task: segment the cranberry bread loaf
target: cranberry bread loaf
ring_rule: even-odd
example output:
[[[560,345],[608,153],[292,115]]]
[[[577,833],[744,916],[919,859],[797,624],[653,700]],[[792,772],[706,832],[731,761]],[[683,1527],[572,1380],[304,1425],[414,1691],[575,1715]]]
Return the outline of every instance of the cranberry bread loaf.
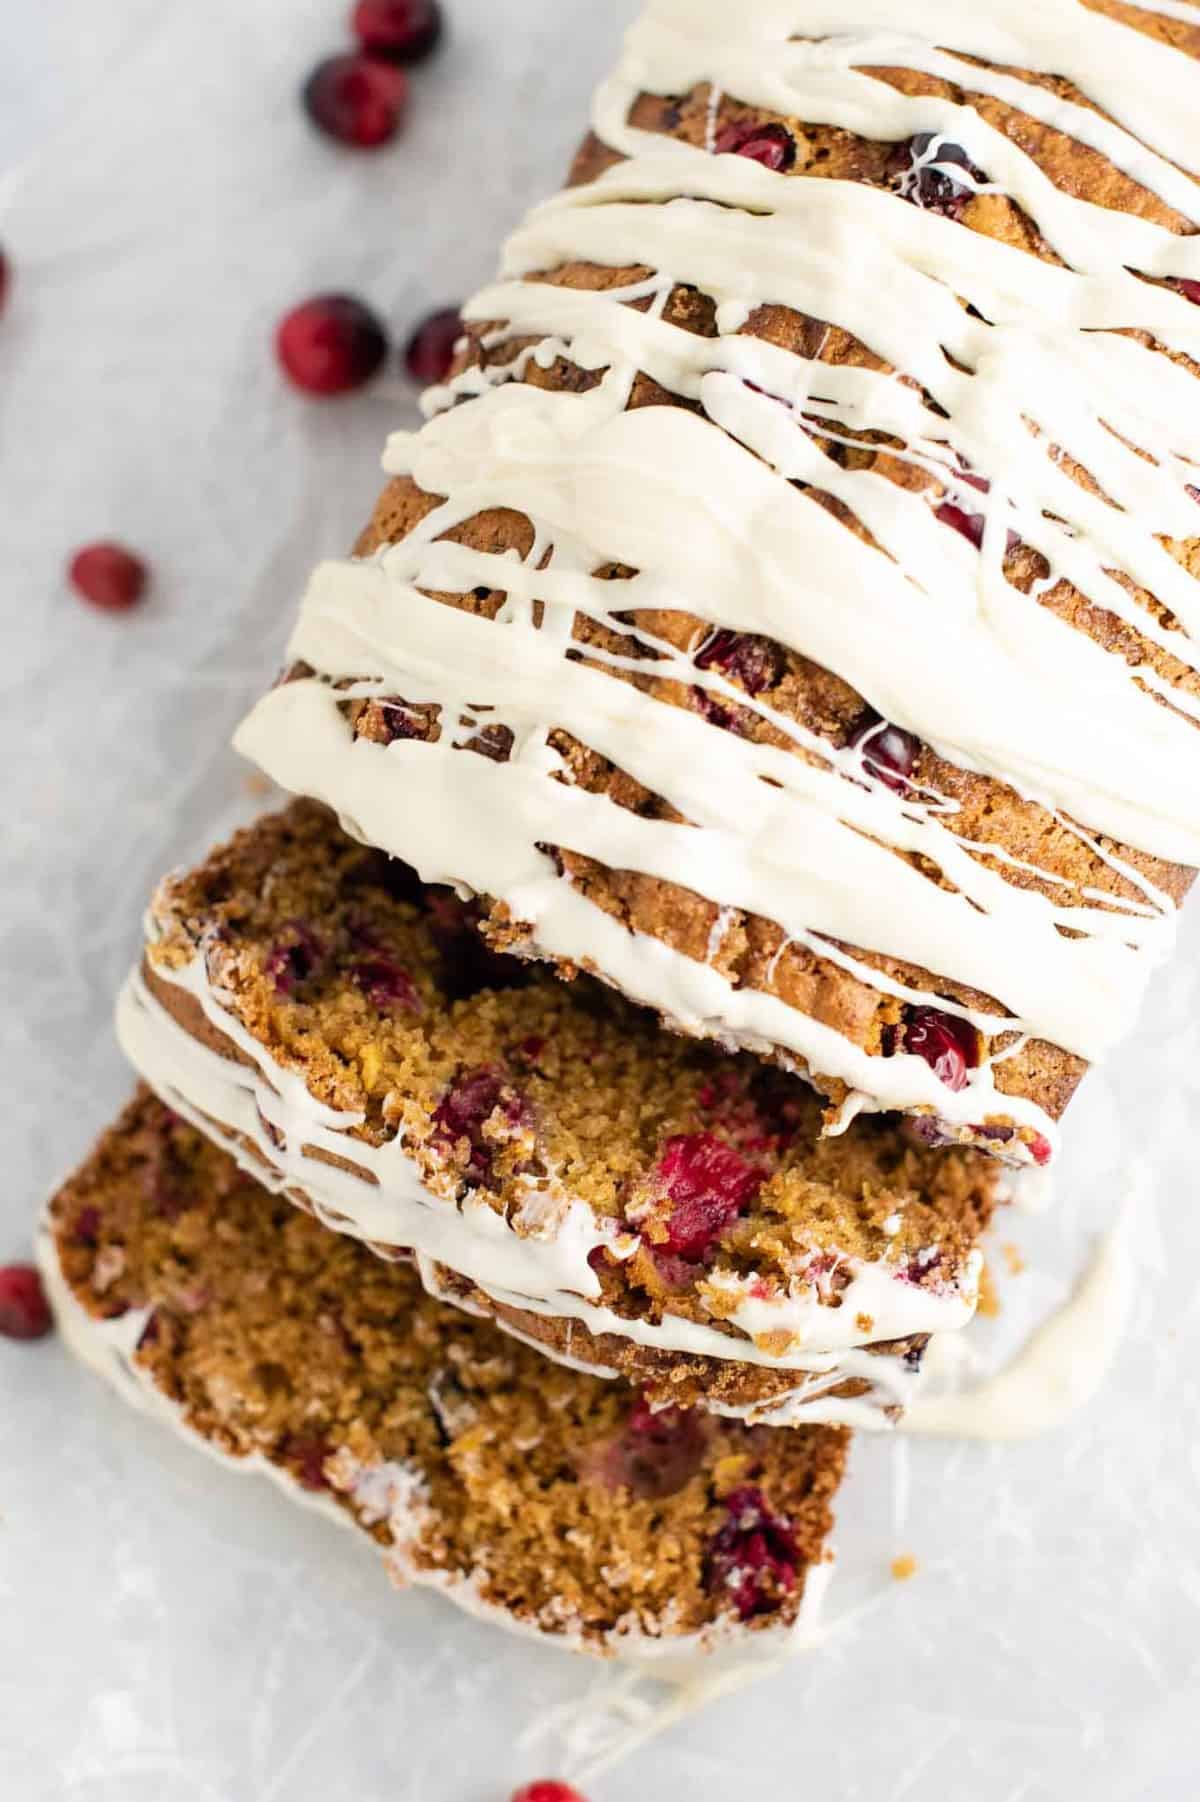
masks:
[[[975,1310],[980,1258],[976,1243],[1006,1177],[996,1161],[962,1148],[928,1149],[883,1115],[855,1122],[839,1137],[821,1137],[819,1104],[809,1088],[759,1060],[662,1033],[652,1018],[586,977],[570,985],[486,948],[467,906],[343,833],[325,808],[296,801],[162,886],[150,910],[144,963],[124,993],[117,1018],[125,1051],[163,1100],[216,1137],[268,1185],[389,1257],[412,1251],[432,1291],[487,1313],[556,1356],[638,1381],[657,1402],[699,1403],[782,1422],[798,1419],[885,1425],[911,1392],[927,1333],[963,1326]]]
[[[61,1324],[75,1348],[136,1400],[244,1469],[260,1469],[377,1542],[397,1580],[433,1586],[473,1612],[579,1650],[646,1658],[724,1645],[767,1649],[811,1620],[829,1565],[825,1545],[847,1445],[844,1431],[818,1426],[781,1434],[683,1411],[652,1412],[634,1390],[554,1366],[490,1326],[426,1297],[411,1266],[386,1264],[267,1193],[202,1136],[143,1090],[51,1205],[41,1256]]]
[[[1200,621],[1200,242],[1200,25],[1189,10],[1102,0],[745,0],[652,0],[597,103],[571,188],[532,214],[506,247],[502,278],[473,301],[453,380],[429,397],[430,422],[388,445],[389,483],[354,560],[317,571],[291,644],[290,678],[258,704],[238,743],[287,788],[328,801],[355,834],[482,898],[498,946],[600,975],[681,1030],[768,1055],[813,1080],[835,1121],[865,1108],[912,1112],[931,1140],[967,1139],[1015,1160],[1045,1162],[1079,1075],[1126,1030],[1200,857],[1197,625]]]

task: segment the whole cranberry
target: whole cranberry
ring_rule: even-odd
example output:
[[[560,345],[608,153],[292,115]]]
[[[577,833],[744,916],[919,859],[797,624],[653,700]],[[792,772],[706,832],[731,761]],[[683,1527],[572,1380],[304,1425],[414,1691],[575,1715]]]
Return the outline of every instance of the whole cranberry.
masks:
[[[667,1140],[654,1173],[655,1184],[672,1204],[666,1222],[666,1251],[688,1260],[699,1260],[724,1231],[752,1204],[764,1179],[763,1173],[748,1163],[733,1147],[707,1132],[677,1135]]]
[[[862,750],[864,765],[869,773],[897,793],[907,793],[920,744],[914,735],[871,712],[857,728],[850,741],[852,746]]]
[[[795,138],[785,126],[776,122],[761,123],[741,121],[725,127],[716,139],[715,154],[735,154],[754,160],[772,171],[785,172],[793,167],[797,154]]]
[[[463,324],[458,308],[444,308],[430,314],[419,323],[408,340],[404,353],[404,362],[410,377],[423,385],[440,384],[448,378],[453,361],[455,347],[463,332]]]
[[[443,31],[443,15],[438,0],[358,0],[352,12],[352,28],[364,49],[373,55],[411,64],[428,56],[438,44]]]
[[[304,107],[314,124],[325,134],[346,145],[367,149],[376,148],[395,137],[408,94],[408,80],[402,69],[389,62],[355,52],[329,57],[317,65],[301,90]]]
[[[13,1264],[0,1268],[0,1336],[23,1340],[31,1340],[45,1336],[52,1330],[53,1319],[37,1268],[27,1264]]]
[[[68,572],[71,585],[89,604],[103,611],[122,612],[131,609],[142,598],[148,579],[148,568],[134,553],[115,542],[101,541],[83,547],[72,556]]]
[[[277,328],[276,347],[280,362],[293,384],[306,392],[326,396],[344,393],[361,387],[375,375],[387,356],[388,338],[380,320],[364,303],[347,294],[324,294],[308,300],[288,313]]]
[[[969,1021],[932,1007],[915,1007],[911,1011],[903,1032],[903,1047],[906,1052],[921,1057],[948,1088],[957,1091],[966,1086],[968,1070],[978,1066],[980,1059],[980,1034]]]
[[[717,630],[694,656],[697,669],[706,670],[715,667],[730,679],[738,681],[752,696],[776,686],[782,676],[784,667],[782,653],[772,641],[761,636],[738,633],[730,630]]]
[[[524,1786],[513,1793],[510,1802],[585,1802],[579,1792],[569,1785],[559,1780],[549,1779],[541,1779]]]

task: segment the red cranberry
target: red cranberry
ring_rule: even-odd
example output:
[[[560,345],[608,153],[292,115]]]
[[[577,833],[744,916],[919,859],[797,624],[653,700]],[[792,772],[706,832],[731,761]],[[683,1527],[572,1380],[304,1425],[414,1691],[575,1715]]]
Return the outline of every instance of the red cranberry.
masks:
[[[771,1511],[760,1489],[747,1484],[731,1493],[725,1502],[729,1518],[713,1540],[706,1562],[706,1585],[720,1599],[728,1599],[743,1621],[774,1611],[796,1588],[799,1554],[790,1522]]]
[[[444,1152],[453,1151],[464,1138],[470,1146],[470,1156],[464,1174],[469,1181],[485,1184],[492,1175],[493,1145],[483,1134],[484,1127],[499,1108],[510,1125],[519,1124],[524,1110],[520,1098],[507,1088],[502,1077],[495,1070],[484,1067],[462,1075],[448,1090],[433,1115],[434,1144]]]
[[[328,58],[317,65],[302,89],[303,104],[314,124],[325,134],[349,146],[373,149],[387,142],[395,135],[407,97],[408,81],[404,71],[389,62],[361,54],[344,54]]]
[[[693,706],[709,723],[723,730],[730,731],[739,736],[745,736],[745,726],[750,717],[745,710],[727,703],[701,686],[693,685],[689,690],[690,699]]]
[[[903,1033],[903,1045],[906,1052],[923,1058],[943,1083],[952,1090],[960,1090],[966,1085],[968,1071],[978,1066],[980,1059],[980,1034],[969,1021],[930,1007],[916,1007],[911,1010]]]
[[[96,542],[76,552],[69,565],[69,579],[76,591],[93,606],[103,611],[122,612],[133,608],[143,595],[148,579],[148,568],[135,554],[119,544],[111,542]]]
[[[329,1443],[319,1438],[296,1435],[288,1435],[280,1446],[280,1454],[304,1489],[312,1491],[326,1490],[331,1486],[322,1468],[334,1449]]]
[[[794,167],[797,152],[795,139],[787,127],[775,122],[758,123],[750,121],[741,121],[726,126],[717,137],[715,148],[716,154],[737,154],[755,161],[772,171],[785,172]]]
[[[763,1181],[763,1174],[747,1163],[733,1148],[708,1131],[674,1136],[668,1140],[653,1176],[672,1204],[667,1229],[666,1251],[686,1258],[699,1259],[716,1239],[751,1204]]]
[[[599,1463],[599,1478],[610,1487],[626,1487],[639,1499],[661,1500],[682,1490],[700,1468],[706,1450],[708,1435],[706,1418],[697,1411],[672,1407],[655,1413],[644,1400],[636,1404],[619,1436],[604,1450]]]
[[[313,394],[334,395],[360,388],[376,374],[387,355],[388,343],[384,328],[372,310],[350,295],[327,294],[310,299],[287,314],[278,327],[276,337],[277,355],[287,375],[298,388]]]
[[[52,1330],[53,1319],[37,1268],[26,1263],[0,1267],[0,1336],[23,1340],[31,1340],[45,1336]]]
[[[985,532],[986,522],[984,514],[966,509],[952,501],[944,501],[934,510],[936,519],[960,533],[978,550],[982,548]],[[1006,534],[1006,554],[1010,554],[1020,542],[1019,534],[1009,527]],[[971,486],[987,492],[991,484],[980,478],[972,478],[964,474],[961,479],[968,480]]]
[[[936,134],[922,133],[913,137],[907,146],[902,146],[897,156],[898,190],[902,196],[921,208],[952,219],[958,219],[974,191],[971,179],[962,180],[951,171],[959,167],[977,182],[984,179],[982,172],[972,163],[963,147]]]
[[[404,352],[405,366],[413,380],[424,385],[439,384],[447,380],[453,363],[455,347],[463,333],[463,323],[458,308],[444,308],[430,314],[419,323],[409,339]]]
[[[351,972],[352,978],[373,1006],[381,1012],[388,1012],[399,1008],[415,1013],[422,1012],[421,997],[407,971],[386,953],[381,953],[354,964]]]
[[[1036,1133],[1027,1145],[1035,1164],[1043,1168],[1050,1162],[1052,1155],[1052,1147],[1050,1141],[1042,1133]]]
[[[872,711],[856,730],[850,741],[853,747],[862,749],[864,765],[869,773],[897,793],[906,794],[921,742],[908,731],[882,719]]]
[[[352,27],[364,49],[373,55],[407,63],[424,59],[436,46],[442,33],[443,21],[438,0],[358,0],[352,15]]]
[[[1189,278],[1178,278],[1176,285],[1179,291],[1190,303],[1200,305],[1200,280]]]
[[[513,1793],[510,1802],[586,1802],[579,1792],[569,1785],[561,1781],[552,1779],[541,1779],[524,1786]]]
[[[1,248],[0,251],[0,315],[4,311],[11,286],[11,269],[8,259]]]
[[[715,633],[697,654],[694,660],[697,668],[705,670],[715,667],[732,680],[736,680],[753,696],[776,685],[782,675],[782,660],[778,649],[770,640],[757,636],[722,630]]]

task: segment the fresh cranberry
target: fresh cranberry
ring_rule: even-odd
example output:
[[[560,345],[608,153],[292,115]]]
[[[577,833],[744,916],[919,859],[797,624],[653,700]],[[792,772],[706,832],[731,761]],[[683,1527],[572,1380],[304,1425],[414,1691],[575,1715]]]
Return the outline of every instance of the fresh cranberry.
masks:
[[[714,1538],[706,1562],[706,1585],[719,1599],[729,1599],[742,1621],[772,1612],[796,1589],[799,1554],[790,1523],[770,1510],[760,1489],[749,1484],[732,1492],[725,1501],[729,1519]]]
[[[964,147],[935,134],[924,133],[914,136],[897,154],[898,190],[902,196],[921,208],[952,219],[958,219],[974,191],[972,181],[984,180],[982,172],[972,164]],[[952,172],[960,167],[968,177],[965,181]]]
[[[352,15],[352,27],[364,49],[373,55],[412,64],[426,57],[436,47],[443,29],[442,12],[437,0],[358,0]]]
[[[457,308],[444,308],[430,314],[419,323],[409,339],[404,352],[405,366],[413,380],[423,385],[440,384],[447,380],[453,363],[455,347],[463,333],[463,322]]]
[[[312,1491],[327,1490],[330,1485],[323,1468],[333,1449],[328,1442],[316,1437],[289,1435],[283,1442],[279,1452],[303,1488]]]
[[[937,519],[957,531],[978,549],[982,547],[985,528],[985,518],[983,514],[967,511],[952,502],[944,502],[934,511]]]
[[[11,286],[11,269],[8,259],[2,250],[0,250],[0,315],[4,311]]]
[[[375,375],[387,356],[388,342],[384,328],[374,313],[360,301],[346,294],[327,294],[311,298],[288,313],[278,327],[276,337],[277,355],[288,377],[300,390],[319,395],[336,395],[360,388]]]
[[[599,1478],[610,1487],[626,1487],[639,1499],[660,1500],[679,1492],[694,1477],[704,1458],[708,1436],[706,1419],[697,1411],[672,1407],[656,1412],[643,1400],[636,1404],[619,1436],[603,1450],[598,1467]]]
[[[957,531],[979,551],[982,547],[985,533],[986,521],[984,514],[966,509],[954,502],[944,501],[934,510],[936,519]],[[1006,534],[1006,554],[1010,554],[1020,541],[1018,534],[1010,527]],[[971,485],[987,488],[989,484],[975,482]]]
[[[1050,1141],[1042,1133],[1036,1133],[1028,1144],[1028,1148],[1035,1163],[1040,1167],[1044,1167],[1049,1163],[1052,1156],[1052,1147]]]
[[[576,1789],[559,1780],[549,1779],[541,1779],[533,1782],[522,1787],[513,1793],[510,1802],[586,1802]]]
[[[757,636],[722,630],[715,633],[695,656],[696,668],[707,670],[714,667],[731,679],[737,680],[749,694],[754,695],[777,685],[782,673],[782,660],[778,649],[770,640]]]
[[[749,1164],[730,1146],[707,1131],[675,1136],[668,1140],[653,1176],[673,1206],[666,1224],[666,1250],[688,1259],[699,1259],[724,1230],[750,1205],[762,1184],[763,1174]]]
[[[148,579],[148,568],[134,553],[117,543],[101,541],[87,546],[75,553],[69,567],[69,580],[77,592],[93,606],[103,611],[122,612],[133,608],[143,595]]]
[[[980,1036],[976,1028],[967,1020],[930,1007],[916,1007],[911,1010],[903,1032],[904,1051],[924,1059],[943,1083],[952,1090],[960,1090],[967,1084],[967,1072],[980,1062]]]
[[[415,1013],[423,1011],[420,995],[407,971],[383,952],[354,964],[351,973],[352,979],[375,1008],[384,1013],[399,1008]]]
[[[53,1319],[37,1268],[27,1264],[13,1264],[0,1268],[0,1336],[23,1340],[33,1340],[49,1333],[53,1325]]]
[[[736,154],[754,160],[772,171],[785,172],[794,167],[797,152],[795,138],[785,126],[774,122],[758,123],[751,121],[742,121],[726,126],[717,137],[715,148],[716,154]]]
[[[906,730],[886,721],[873,712],[868,714],[851,738],[851,745],[862,750],[864,765],[869,773],[897,793],[907,793],[921,742]]]
[[[269,954],[266,963],[266,972],[272,981],[277,993],[285,997],[290,996],[298,986],[311,978],[324,955],[324,948],[314,933],[302,923],[294,922],[287,929],[289,937],[275,946]]]
[[[1189,278],[1178,278],[1176,284],[1180,293],[1191,303],[1200,305],[1200,280]]]
[[[392,63],[362,54],[341,54],[321,61],[306,81],[302,94],[303,103],[312,121],[322,132],[342,143],[360,148],[376,148],[394,137],[408,94],[408,80],[403,71]]]
[[[484,1126],[499,1108],[510,1125],[519,1124],[524,1111],[520,1098],[507,1088],[501,1076],[493,1069],[483,1067],[463,1075],[451,1086],[433,1114],[434,1144],[446,1152],[454,1150],[464,1138],[470,1145],[470,1157],[464,1175],[475,1183],[487,1183],[492,1173],[493,1146],[483,1135]]]

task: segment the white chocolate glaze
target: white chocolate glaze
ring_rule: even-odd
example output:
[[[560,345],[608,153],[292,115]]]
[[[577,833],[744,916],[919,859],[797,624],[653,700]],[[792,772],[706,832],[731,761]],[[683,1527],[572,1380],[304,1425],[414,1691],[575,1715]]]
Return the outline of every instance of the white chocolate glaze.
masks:
[[[569,1196],[532,1195],[529,1213],[537,1222],[536,1232],[518,1231],[480,1195],[458,1203],[431,1193],[399,1137],[377,1147],[346,1134],[358,1117],[336,1115],[316,1102],[296,1073],[283,1070],[213,991],[200,955],[182,969],[157,973],[197,998],[209,1022],[234,1042],[250,1061],[242,1064],[199,1043],[158,1003],[136,970],[122,991],[117,1014],[118,1037],[130,1060],[163,1100],[216,1140],[268,1189],[302,1194],[322,1223],[375,1245],[415,1251],[425,1273],[439,1262],[468,1277],[499,1304],[582,1324],[595,1334],[611,1333],[656,1349],[805,1372],[818,1394],[850,1375],[865,1376],[897,1405],[908,1385],[882,1368],[899,1364],[867,1353],[866,1345],[961,1327],[971,1318],[977,1303],[980,1257],[970,1252],[955,1280],[939,1290],[905,1281],[892,1266],[845,1258],[852,1273],[837,1307],[824,1304],[815,1285],[797,1283],[793,1293],[767,1303],[745,1291],[727,1317],[732,1332],[670,1314],[657,1323],[621,1316],[601,1303],[599,1279],[587,1260],[597,1245],[631,1252],[631,1238]],[[353,1161],[360,1173],[331,1165],[329,1155]]]
[[[902,1422],[905,1432],[996,1441],[1029,1437],[1058,1428],[1096,1396],[1124,1332],[1134,1290],[1135,1274],[1128,1241],[1129,1208],[1101,1240],[1087,1269],[1070,1298],[1041,1325],[1014,1359],[980,1386],[917,1396]],[[949,1377],[959,1361],[952,1343],[935,1338],[929,1347],[927,1381],[935,1385]]]
[[[1200,240],[1070,194],[970,105],[902,94],[864,71],[888,63],[956,80],[1085,142],[1191,222],[1200,222],[1196,119],[1200,65],[1075,0],[930,0],[652,0],[594,105],[596,132],[627,160],[536,209],[507,245],[501,276],[466,309],[472,319],[504,322],[487,342],[537,338],[537,347],[430,393],[424,430],[392,437],[384,466],[447,498],[401,542],[364,561],[326,564],[314,575],[289,652],[319,673],[267,695],[239,730],[238,745],[284,787],[328,801],[351,831],[412,863],[427,880],[453,882],[505,902],[540,954],[584,963],[685,1030],[757,1050],[779,1048],[878,1107],[931,1109],[957,1129],[999,1114],[1056,1139],[1043,1109],[996,1090],[994,1055],[955,1093],[916,1055],[866,1056],[841,1033],[618,924],[574,891],[542,847],[556,845],[775,921],[791,941],[916,1004],[947,1006],[935,992],[900,988],[841,947],[866,946],[996,996],[1006,1014],[967,1016],[1096,1060],[1128,1029],[1149,974],[1172,948],[1175,907],[1095,836],[1200,865],[1198,705],[1037,604],[1060,579],[1196,671],[1200,588],[1160,541],[1196,535],[1197,391],[1189,370],[1117,331],[1135,328],[1200,359],[1200,309],[1169,283],[1200,280]],[[1016,888],[947,826],[955,805],[931,792],[897,794],[869,773],[858,750],[837,751],[696,661],[635,628],[661,674],[759,712],[820,763],[749,741],[606,674],[639,661],[597,651],[588,666],[565,659],[576,614],[612,626],[614,611],[652,608],[691,611],[723,629],[767,635],[844,677],[887,719],[1050,810],[1134,888],[1136,899]],[[734,99],[892,143],[926,132],[955,144],[1035,221],[1061,268],[878,189],[843,181],[792,179],[744,159],[649,134],[628,123],[638,93],[678,94],[703,84]],[[815,438],[886,431],[986,522],[980,551],[937,519],[924,495],[830,459]],[[764,300],[846,327],[904,376],[813,361],[739,331]],[[668,800],[688,825],[642,818],[569,784],[548,735],[559,727]],[[328,680],[438,708],[437,743],[355,741]],[[444,542],[455,525],[497,505],[527,514],[536,538],[525,561]],[[524,279],[571,260],[659,272],[622,289],[588,293]],[[662,317],[673,285],[692,284],[715,300],[717,336],[701,338]],[[562,354],[602,377],[589,393],[548,392],[511,379]],[[1052,576],[1025,596],[1002,575],[1009,530],[1045,555]],[[495,622],[428,599],[481,585],[508,594]],[[639,369],[698,408],[624,407]],[[506,763],[460,752],[482,721],[514,733]],[[1011,72],[1065,74],[1108,118]],[[804,486],[833,495],[870,529],[871,546],[806,496]],[[897,850],[937,864],[947,882],[932,885]],[[615,561],[639,572],[616,585],[592,573]],[[1071,479],[1062,452],[1093,475],[1101,494]],[[1140,607],[1129,588],[1153,592],[1171,620]],[[986,494],[958,480],[964,469],[988,478]]]
[[[808,1361],[802,1383],[768,1401],[738,1405],[709,1399],[703,1404],[710,1412],[748,1423],[775,1426],[838,1425],[866,1431],[883,1431],[892,1428],[919,1388],[920,1371],[909,1366],[903,1357],[855,1348]],[[604,1378],[619,1378],[620,1372],[589,1356],[574,1337],[562,1351],[471,1302],[441,1278],[437,1265],[420,1255],[417,1260],[424,1287],[432,1295],[462,1309],[493,1319],[501,1330],[562,1366]],[[863,1393],[849,1398],[828,1393],[851,1378],[867,1385]],[[534,1313],[526,1299],[512,1297],[512,1304]]]
[[[367,1523],[386,1519],[392,1541],[383,1557],[398,1588],[411,1585],[432,1589],[480,1620],[540,1643],[630,1663],[665,1681],[687,1681],[701,1660],[706,1668],[775,1661],[819,1642],[819,1617],[834,1567],[832,1550],[807,1570],[800,1609],[792,1626],[748,1632],[729,1618],[699,1633],[656,1636],[617,1628],[597,1640],[566,1624],[561,1632],[542,1629],[486,1600],[481,1592],[483,1576],[429,1568],[412,1555],[430,1511],[418,1472],[398,1465],[356,1466],[345,1452],[334,1455],[335,1475]],[[260,1453],[237,1456],[224,1452],[188,1422],[185,1409],[158,1389],[149,1370],[135,1362],[134,1352],[154,1309],[136,1309],[110,1321],[94,1317],[78,1302],[59,1265],[49,1220],[43,1219],[37,1236],[36,1257],[57,1326],[70,1352],[118,1393],[129,1405],[165,1426],[219,1464],[242,1473],[265,1476],[291,1500],[346,1528],[354,1528],[354,1516],[325,1493],[306,1490]],[[364,1547],[376,1549],[368,1537],[357,1535]]]

